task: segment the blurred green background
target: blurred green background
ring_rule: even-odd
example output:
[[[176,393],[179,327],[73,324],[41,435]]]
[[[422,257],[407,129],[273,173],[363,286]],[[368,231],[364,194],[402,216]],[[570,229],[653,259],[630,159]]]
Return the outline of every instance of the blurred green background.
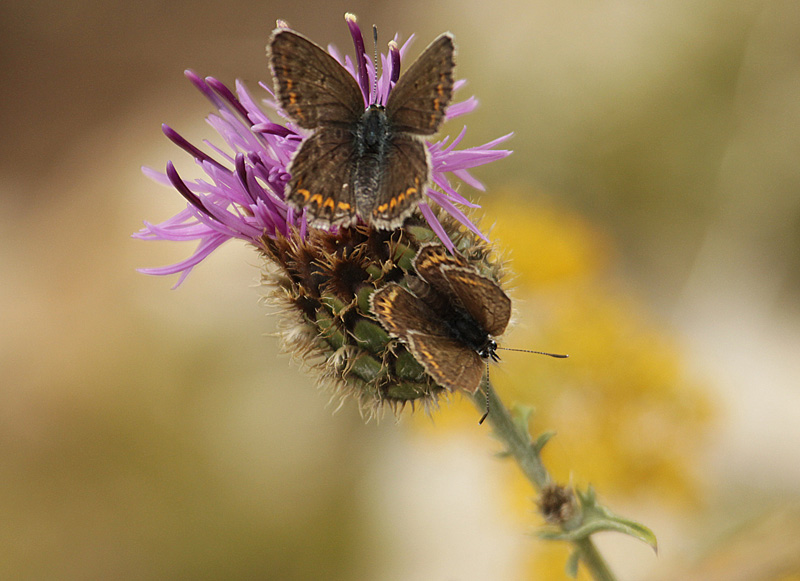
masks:
[[[444,129],[452,135],[468,124],[467,146],[513,131],[514,156],[476,171],[488,192],[460,191],[486,205],[485,224],[497,222],[496,238],[519,272],[520,322],[504,344],[571,353],[566,363],[509,355],[493,371],[504,397],[536,407],[535,430],[559,429],[548,458],[562,481],[594,482],[611,508],[651,526],[660,538],[659,556],[634,540],[603,534],[598,543],[622,579],[800,579],[800,356],[800,3],[788,0],[488,2],[154,2],[7,2],[0,5],[0,128],[0,532],[0,579],[560,579],[566,549],[551,555],[526,533],[540,523],[530,503],[533,491],[515,482],[512,468],[491,457],[498,447],[457,403],[428,418],[365,424],[350,401],[335,415],[325,395],[278,351],[274,319],[259,301],[259,257],[242,243],[230,243],[197,268],[179,290],[169,291],[175,279],[143,276],[134,268],[167,264],[187,257],[192,248],[130,240],[144,219],[160,222],[183,207],[179,195],[142,177],[139,166],[192,165],[159,131],[166,121],[195,143],[215,136],[203,120],[211,108],[181,75],[185,67],[226,81],[269,82],[264,47],[278,17],[318,42],[352,52],[343,12],[355,12],[363,26],[378,24],[382,46],[394,34],[418,34],[412,57],[444,29],[453,32],[459,47],[457,73],[482,106]]]

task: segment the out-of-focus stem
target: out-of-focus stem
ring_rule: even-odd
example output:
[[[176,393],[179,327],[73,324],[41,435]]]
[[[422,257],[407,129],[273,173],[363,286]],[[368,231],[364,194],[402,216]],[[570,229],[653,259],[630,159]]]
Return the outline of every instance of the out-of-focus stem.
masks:
[[[472,396],[474,403],[482,413],[486,410],[487,396],[488,395],[489,412],[486,422],[491,426],[496,437],[504,443],[508,454],[514,458],[523,472],[533,485],[537,492],[551,482],[551,477],[542,463],[539,452],[532,443],[529,432],[514,422],[511,414],[499,397],[489,381],[484,382],[484,390],[479,390]],[[586,537],[573,542],[580,555],[581,561],[596,581],[615,581],[615,578],[590,538]]]

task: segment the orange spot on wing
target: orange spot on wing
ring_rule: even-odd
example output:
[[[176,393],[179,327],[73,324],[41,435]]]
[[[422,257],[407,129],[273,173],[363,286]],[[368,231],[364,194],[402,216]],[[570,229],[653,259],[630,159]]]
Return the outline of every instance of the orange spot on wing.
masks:
[[[436,369],[440,369],[440,366],[433,355],[427,350],[417,347],[423,355],[424,354],[427,358],[427,363]]]

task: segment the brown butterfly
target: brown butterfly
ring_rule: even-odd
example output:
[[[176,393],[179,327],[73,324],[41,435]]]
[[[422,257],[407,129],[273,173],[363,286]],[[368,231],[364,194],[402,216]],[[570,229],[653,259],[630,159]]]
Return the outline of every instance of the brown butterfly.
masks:
[[[291,177],[285,191],[286,202],[297,210],[305,209],[311,225],[327,228],[334,226],[346,227],[357,222],[358,218],[380,229],[398,228],[414,210],[421,199],[430,180],[430,156],[423,137],[435,134],[443,122],[446,109],[452,98],[455,47],[452,35],[445,33],[436,38],[391,90],[385,107],[376,103],[365,107],[365,98],[355,78],[326,51],[303,36],[289,29],[279,28],[273,32],[269,47],[270,62],[277,98],[284,112],[300,127],[314,131],[301,144],[288,168]]]
[[[408,285],[412,292],[396,283],[389,283],[373,293],[370,300],[372,312],[389,334],[400,339],[438,385],[450,390],[463,389],[473,394],[479,389],[484,372],[486,358],[499,359],[496,353],[497,345],[493,338],[505,332],[511,313],[511,300],[495,281],[481,274],[460,257],[449,255],[444,247],[438,244],[429,244],[421,247],[413,262],[419,279],[409,278]]]

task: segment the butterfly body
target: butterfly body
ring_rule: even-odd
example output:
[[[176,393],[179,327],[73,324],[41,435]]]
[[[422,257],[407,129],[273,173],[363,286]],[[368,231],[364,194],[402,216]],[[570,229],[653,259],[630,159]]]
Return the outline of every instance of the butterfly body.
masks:
[[[391,143],[391,125],[386,115],[384,106],[372,105],[366,109],[360,121],[352,130],[354,137],[354,163],[351,173],[353,195],[356,205],[356,213],[360,216],[368,216],[372,209],[376,194],[379,190],[383,179],[383,169],[388,163],[389,144]]]
[[[480,386],[485,367],[484,360],[490,357],[497,361],[495,336],[503,333],[510,319],[511,301],[495,281],[479,273],[459,257],[449,255],[442,245],[430,244],[422,247],[413,261],[418,277],[407,280],[408,289],[396,283],[388,283],[371,296],[372,312],[387,331],[405,343],[408,349],[437,383],[448,390],[461,389],[474,393]]]
[[[495,360],[500,359],[496,354],[497,344],[485,329],[480,325],[459,300],[453,298],[449,287],[442,292],[421,278],[408,280],[408,287],[417,298],[431,307],[441,321],[447,335],[479,354],[483,359],[491,357]]]
[[[326,51],[296,32],[279,28],[273,34],[270,44],[270,62],[275,83],[275,93],[284,112],[299,126],[312,132],[301,144],[288,167],[290,178],[286,186],[285,197],[288,204],[298,210],[305,210],[311,224],[319,227],[348,226],[361,220],[381,229],[398,228],[414,210],[422,198],[430,180],[431,165],[429,153],[423,138],[436,133],[444,120],[445,110],[452,96],[455,43],[449,34],[440,35],[397,82],[389,93],[385,106],[375,103],[365,105],[365,98],[355,78]]]
[[[443,316],[442,319],[447,329],[447,334],[470,349],[476,352],[481,358],[485,359],[490,357],[495,360],[500,360],[496,353],[497,343],[491,337],[467,311],[456,308]]]

